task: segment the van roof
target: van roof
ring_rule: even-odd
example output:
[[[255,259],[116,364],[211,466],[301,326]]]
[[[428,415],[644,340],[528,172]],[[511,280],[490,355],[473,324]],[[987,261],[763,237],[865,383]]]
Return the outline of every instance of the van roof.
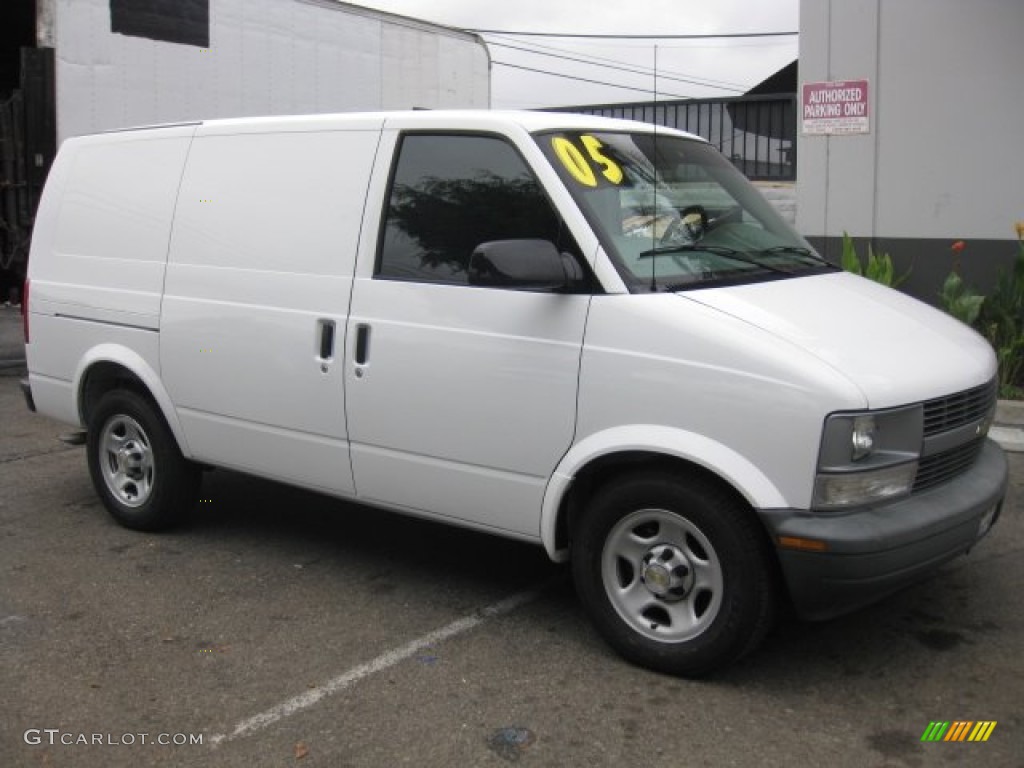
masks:
[[[568,129],[669,133],[696,139],[701,138],[685,132],[641,122],[562,112],[495,110],[414,110],[405,111],[227,118],[127,128],[112,132],[150,130],[188,126],[198,126],[198,135],[209,135],[238,133],[299,132],[335,129],[379,129],[385,126],[407,129],[482,130],[516,125],[529,132]]]

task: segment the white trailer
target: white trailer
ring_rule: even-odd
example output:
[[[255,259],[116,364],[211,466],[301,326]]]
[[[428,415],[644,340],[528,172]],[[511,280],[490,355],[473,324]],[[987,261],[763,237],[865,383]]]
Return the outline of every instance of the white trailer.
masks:
[[[427,108],[488,108],[490,101],[490,59],[483,39],[471,33],[333,0],[4,0],[0,28],[0,284],[0,301],[21,281],[36,201],[57,146],[67,137],[124,127],[224,117]]]

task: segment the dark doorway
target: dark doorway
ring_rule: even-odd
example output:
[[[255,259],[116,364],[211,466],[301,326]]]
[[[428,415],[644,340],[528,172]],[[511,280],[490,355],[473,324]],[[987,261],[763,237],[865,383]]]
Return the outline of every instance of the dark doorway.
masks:
[[[55,61],[53,49],[38,47],[36,38],[37,0],[4,0],[0,10],[0,302],[18,299],[26,268],[34,216],[45,179],[56,150]]]
[[[9,98],[12,92],[20,86],[20,48],[25,47],[36,47],[36,0],[4,0],[0,9],[0,101]]]

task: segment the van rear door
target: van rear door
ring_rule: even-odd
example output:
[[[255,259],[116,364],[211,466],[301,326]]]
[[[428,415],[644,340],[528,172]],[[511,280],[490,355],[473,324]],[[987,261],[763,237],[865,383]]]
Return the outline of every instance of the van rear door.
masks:
[[[370,169],[380,134],[381,119],[347,120],[342,128],[311,118],[308,124],[292,120],[284,131],[273,126],[219,122],[201,125],[190,151],[176,210],[161,318],[161,356],[164,380],[175,405],[194,458],[340,494],[353,493],[347,438],[341,360],[355,256]]]

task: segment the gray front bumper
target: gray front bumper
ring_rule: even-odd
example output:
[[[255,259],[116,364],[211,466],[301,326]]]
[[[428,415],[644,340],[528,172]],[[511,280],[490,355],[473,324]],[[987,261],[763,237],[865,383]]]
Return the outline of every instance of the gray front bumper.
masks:
[[[761,510],[761,516],[776,543],[782,535],[826,542],[826,552],[810,552],[776,547],[780,563],[795,609],[804,618],[823,619],[850,611],[912,583],[951,558],[967,552],[986,531],[979,530],[983,517],[992,511],[997,518],[1008,485],[1008,465],[1002,449],[989,439],[971,468],[953,480],[932,489],[889,504],[865,508],[841,515],[823,515],[797,510]]]

